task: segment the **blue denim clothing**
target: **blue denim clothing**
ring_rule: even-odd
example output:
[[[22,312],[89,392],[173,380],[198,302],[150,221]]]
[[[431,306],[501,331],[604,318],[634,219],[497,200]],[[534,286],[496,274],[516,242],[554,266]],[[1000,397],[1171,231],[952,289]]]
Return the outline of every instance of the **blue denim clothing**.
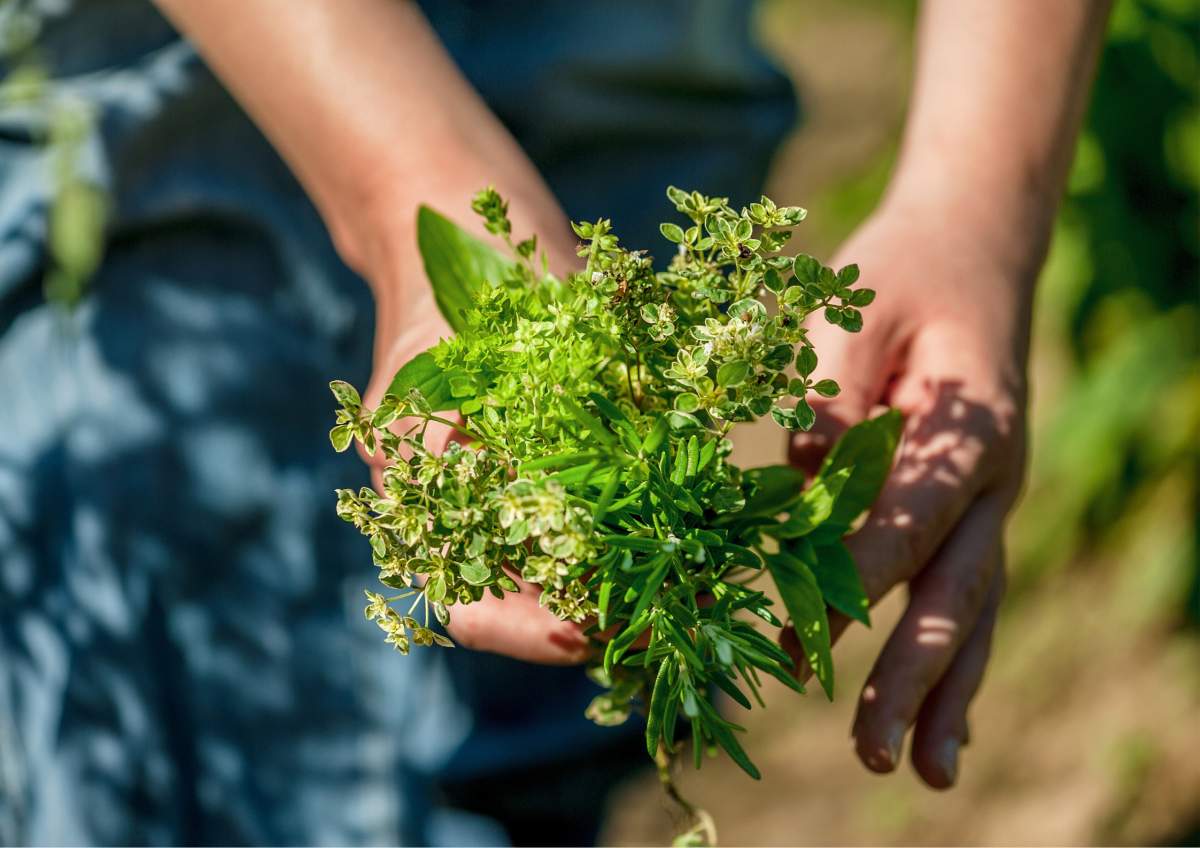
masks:
[[[9,105],[0,110],[0,844],[502,843],[515,833],[510,818],[536,823],[576,821],[563,841],[583,841],[595,826],[605,790],[631,758],[606,754],[631,733],[594,727],[581,713],[594,691],[579,670],[538,668],[463,650],[394,654],[360,612],[374,573],[365,541],[333,514],[333,488],[366,484],[367,474],[354,454],[334,455],[326,438],[333,406],[325,384],[336,376],[363,386],[369,374],[374,310],[366,287],[339,261],[315,211],[281,161],[194,53],[143,0],[35,0],[42,15],[41,48],[56,90],[90,100],[100,118],[81,164],[111,195],[113,211],[104,261],[78,311],[68,316],[42,299],[46,205],[53,186],[44,149],[35,143],[38,113]],[[428,0],[425,11],[462,68],[529,153],[573,217],[610,216],[627,243],[654,245],[669,181],[747,200],[759,190],[771,151],[794,118],[790,88],[749,43],[747,4],[734,0],[543,3]]]

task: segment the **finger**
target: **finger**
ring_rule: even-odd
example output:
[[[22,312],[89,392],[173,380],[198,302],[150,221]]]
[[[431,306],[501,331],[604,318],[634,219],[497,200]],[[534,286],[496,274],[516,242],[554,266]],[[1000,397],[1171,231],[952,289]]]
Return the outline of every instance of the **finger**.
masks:
[[[943,677],[926,699],[919,713],[913,738],[912,761],[918,773],[929,786],[939,789],[951,787],[957,779],[959,751],[968,740],[967,710],[981,683],[989,656],[998,609],[1004,592],[1005,574],[1002,564],[993,573],[991,587],[982,612],[971,633]]]
[[[863,578],[864,587],[873,604],[894,586],[913,578],[940,547],[980,493],[997,475],[989,455],[996,450],[992,437],[982,422],[964,422],[956,419],[957,395],[929,387],[923,401],[910,407],[896,463],[863,527],[846,541]]]
[[[978,343],[951,321],[922,328],[908,343],[903,368],[889,384],[887,400],[905,415],[905,430],[895,466],[865,526],[848,541],[871,599],[877,599],[898,583],[912,578],[937,550],[981,491],[999,485],[1015,493],[1015,474],[1024,461],[1016,395],[990,363],[995,356],[977,348]]]
[[[862,692],[853,731],[857,751],[864,764],[874,771],[887,772],[896,768],[904,735],[915,720],[925,698],[943,676],[981,613],[994,570],[998,567],[1000,537],[1007,505],[998,494],[979,499],[931,562],[912,582],[909,604],[877,660]]]
[[[481,601],[468,605],[451,607],[451,620],[447,630],[457,643],[466,648],[500,654],[529,662],[554,665],[570,665],[584,662],[591,654],[589,642],[579,625],[559,619],[538,604],[538,588],[526,583],[520,593],[506,593],[501,600],[487,593]]]

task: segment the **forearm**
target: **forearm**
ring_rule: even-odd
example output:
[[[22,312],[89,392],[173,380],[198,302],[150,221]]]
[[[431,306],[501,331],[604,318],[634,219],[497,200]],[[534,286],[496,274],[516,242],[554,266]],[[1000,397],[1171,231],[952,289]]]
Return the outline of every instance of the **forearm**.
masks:
[[[906,133],[888,202],[939,207],[947,222],[965,224],[999,256],[1014,264],[1018,277],[1031,284],[1043,259],[1057,203],[1065,181],[1104,30],[1110,0],[1003,0],[924,0],[919,26],[917,67]]]
[[[456,68],[415,4],[390,0],[338,0],[334,2],[295,2],[291,0],[156,0],[163,12],[194,42],[202,55],[287,161],[320,210],[345,260],[365,274],[399,241],[411,245],[407,235],[417,203],[444,198],[451,209],[465,209],[470,192],[493,183],[512,199],[516,221],[532,225],[561,224],[561,212],[522,151]]]

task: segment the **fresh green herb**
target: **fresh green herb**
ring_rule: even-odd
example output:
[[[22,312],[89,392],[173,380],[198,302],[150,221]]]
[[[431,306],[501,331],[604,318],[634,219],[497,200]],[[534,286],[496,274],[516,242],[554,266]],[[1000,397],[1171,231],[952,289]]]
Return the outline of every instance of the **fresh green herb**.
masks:
[[[367,410],[354,387],[339,381],[331,386],[340,407],[330,438],[339,452],[355,441],[389,459],[381,490],[338,491],[338,512],[368,537],[382,583],[396,591],[391,596],[368,591],[367,617],[377,622],[398,650],[450,641],[431,622],[448,623],[454,606],[519,590],[506,568],[541,587],[541,603],[559,618],[583,624],[597,645],[591,676],[608,689],[587,710],[599,724],[620,724],[636,709],[646,715],[646,743],[668,790],[697,820],[686,839],[713,841],[711,821],[677,795],[668,770],[683,726],[689,726],[697,762],[705,749],[723,748],[752,778],[760,775],[736,738],[741,728],[715,709],[716,690],[749,710],[765,674],[803,693],[790,656],[746,619],[783,626],[755,579],[769,572],[817,680],[831,698],[833,682],[826,604],[866,622],[868,599],[841,539],[874,500],[890,465],[901,421],[893,411],[849,430],[807,489],[802,473],[782,465],[742,471],[729,461],[731,427],[768,414],[787,430],[808,430],[816,419],[807,394],[836,395],[836,383],[812,378],[818,362],[803,323],[814,312],[854,333],[873,292],[854,287],[857,266],[833,270],[811,257],[779,254],[806,212],[764,199],[739,212],[722,199],[670,188],[667,196],[688,223],[664,223],[660,231],[676,250],[666,271],[656,271],[648,254],[621,247],[607,220],[574,224],[585,269],[562,280],[546,273],[533,239],[513,243],[505,202],[491,188],[477,195],[472,207],[513,252],[505,258],[426,207],[418,215],[419,244],[438,303],[456,333],[401,367],[379,407]],[[440,454],[425,448],[422,435],[431,422],[449,424],[462,436]]]

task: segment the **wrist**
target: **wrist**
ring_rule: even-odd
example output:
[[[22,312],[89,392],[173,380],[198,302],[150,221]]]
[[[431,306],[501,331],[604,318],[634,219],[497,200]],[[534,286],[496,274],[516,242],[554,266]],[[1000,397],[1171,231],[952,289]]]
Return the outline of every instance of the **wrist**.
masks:
[[[376,168],[359,190],[350,193],[350,202],[339,204],[338,210],[326,218],[342,259],[367,280],[377,298],[409,298],[428,290],[417,246],[417,218],[420,205],[428,205],[474,236],[505,253],[509,250],[498,237],[488,233],[479,217],[470,211],[471,198],[481,189],[493,185],[509,200],[514,242],[535,234],[539,237],[539,250],[547,253],[551,269],[560,274],[574,269],[576,242],[567,223],[567,218],[536,172],[527,162],[492,161],[455,142],[446,142],[435,148],[425,148],[419,157],[398,157]]]
[[[882,213],[921,218],[935,232],[964,248],[984,257],[1015,286],[1022,299],[1031,299],[1035,283],[1048,249],[1058,197],[1032,178],[1004,177],[997,171],[986,174],[970,174],[950,161],[903,162],[897,168],[881,207]]]
[[[837,262],[859,262],[865,279],[878,293],[868,329],[886,345],[899,344],[934,325],[954,336],[960,353],[971,351],[996,364],[1006,377],[1018,378],[1023,371],[1028,350],[1034,276],[1028,263],[998,245],[975,221],[932,192],[918,197],[892,193],[843,247]]]

